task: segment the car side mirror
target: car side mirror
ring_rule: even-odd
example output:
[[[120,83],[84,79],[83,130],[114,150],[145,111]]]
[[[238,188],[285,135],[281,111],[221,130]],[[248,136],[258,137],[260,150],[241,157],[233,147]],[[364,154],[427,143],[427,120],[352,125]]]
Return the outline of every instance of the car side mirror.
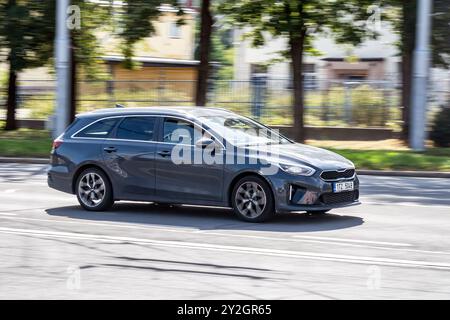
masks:
[[[209,138],[208,138],[202,137],[204,138],[199,139],[195,144],[196,147],[204,149],[205,148],[210,145],[215,145],[215,141],[213,139]]]

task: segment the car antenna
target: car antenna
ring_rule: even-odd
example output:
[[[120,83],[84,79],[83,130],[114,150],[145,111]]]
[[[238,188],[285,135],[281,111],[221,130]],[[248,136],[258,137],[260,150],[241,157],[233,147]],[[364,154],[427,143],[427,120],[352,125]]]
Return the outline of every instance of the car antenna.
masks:
[[[125,108],[125,106],[121,104],[116,104],[115,107],[118,108]]]

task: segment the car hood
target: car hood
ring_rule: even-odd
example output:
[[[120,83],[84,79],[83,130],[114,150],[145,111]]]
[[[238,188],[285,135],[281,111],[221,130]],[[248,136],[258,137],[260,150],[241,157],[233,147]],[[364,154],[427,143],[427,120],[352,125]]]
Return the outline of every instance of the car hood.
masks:
[[[288,144],[272,145],[267,148],[267,156],[271,162],[279,160],[279,163],[292,163],[301,162],[323,170],[330,170],[354,168],[354,164],[349,160],[338,154],[324,149],[297,143]],[[254,146],[248,147],[257,151],[261,150],[260,147]]]

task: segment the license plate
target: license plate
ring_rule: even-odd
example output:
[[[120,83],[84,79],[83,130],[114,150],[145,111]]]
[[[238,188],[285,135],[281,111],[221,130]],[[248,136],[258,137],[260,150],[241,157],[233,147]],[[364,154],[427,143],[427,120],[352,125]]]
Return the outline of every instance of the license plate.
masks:
[[[350,191],[354,190],[354,182],[352,181],[347,181],[345,182],[339,182],[333,183],[333,192],[337,193],[340,192],[346,191]]]

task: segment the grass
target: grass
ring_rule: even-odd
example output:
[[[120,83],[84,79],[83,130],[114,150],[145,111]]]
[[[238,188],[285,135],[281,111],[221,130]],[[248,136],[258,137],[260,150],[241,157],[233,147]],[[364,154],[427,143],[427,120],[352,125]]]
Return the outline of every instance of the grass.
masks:
[[[359,169],[388,170],[417,171],[423,170],[426,171],[435,171],[450,172],[450,149],[433,149],[422,152],[416,152],[401,150],[363,150],[341,149],[329,149],[345,157],[354,162],[355,166]]]
[[[0,128],[0,156],[19,157],[49,157],[50,150],[52,144],[52,140],[48,131],[42,130],[20,129],[16,131],[4,131]]]
[[[430,148],[423,152],[414,152],[408,149],[397,140],[387,140],[379,142],[348,142],[324,141],[310,140],[308,144],[326,148],[340,154],[354,162],[358,169],[391,170],[420,170],[450,172],[450,148]],[[0,156],[19,157],[48,157],[51,147],[51,140],[49,132],[44,130],[38,130],[22,129],[15,131],[6,132],[0,129]]]

